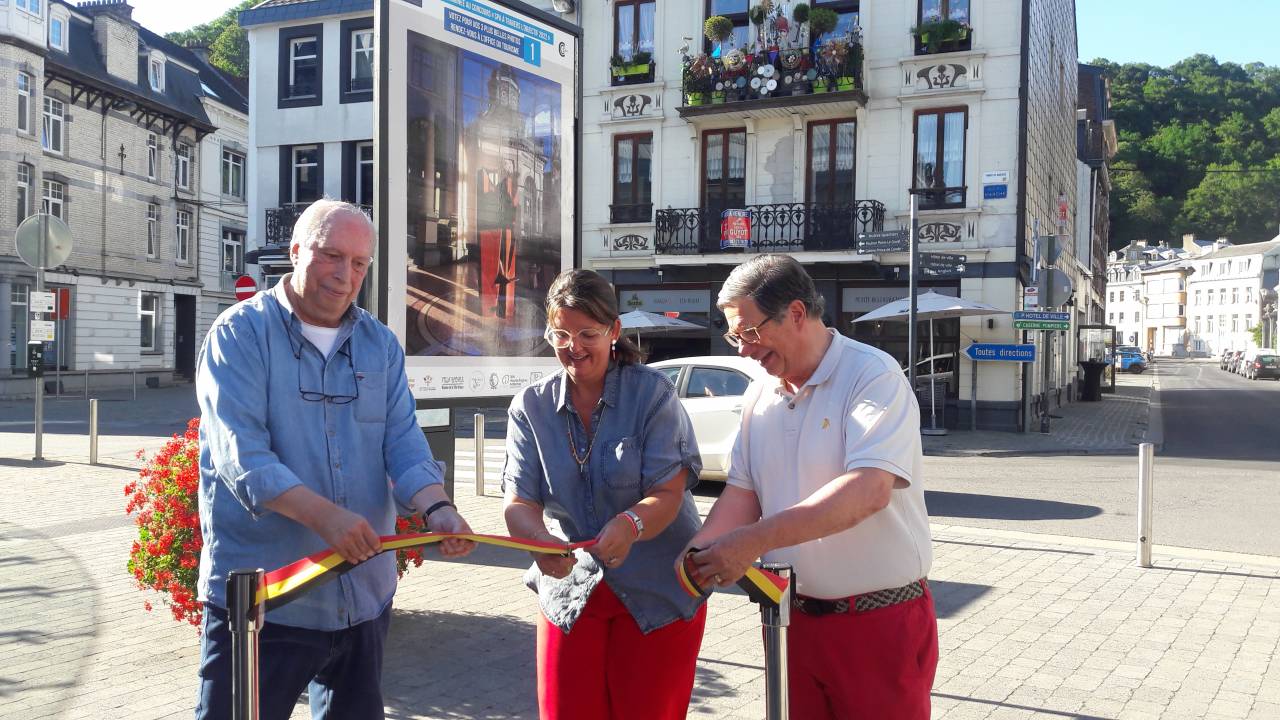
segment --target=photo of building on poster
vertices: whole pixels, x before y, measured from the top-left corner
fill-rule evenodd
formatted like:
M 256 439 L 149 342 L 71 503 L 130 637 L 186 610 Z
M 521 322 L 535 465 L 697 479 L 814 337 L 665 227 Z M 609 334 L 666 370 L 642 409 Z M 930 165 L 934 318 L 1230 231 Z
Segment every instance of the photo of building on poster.
M 553 353 L 541 337 L 546 323 L 542 306 L 548 287 L 562 265 L 562 88 L 553 81 L 409 30 L 406 51 L 407 216 L 406 239 L 407 259 L 405 341 L 408 356 L 549 357 Z

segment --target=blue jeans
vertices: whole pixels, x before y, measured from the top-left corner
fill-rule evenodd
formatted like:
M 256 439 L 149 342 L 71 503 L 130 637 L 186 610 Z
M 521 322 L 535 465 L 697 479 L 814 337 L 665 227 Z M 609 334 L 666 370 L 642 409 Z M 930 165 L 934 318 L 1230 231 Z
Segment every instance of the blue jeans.
M 387 634 L 391 610 L 389 606 L 379 617 L 340 631 L 320 631 L 264 622 L 259 639 L 260 668 L 259 691 L 261 720 L 288 720 L 304 688 L 308 690 L 312 717 L 316 720 L 381 720 L 385 716 L 380 684 L 384 642 Z M 228 720 L 231 716 L 232 650 L 227 611 L 206 603 L 199 675 L 201 680 L 195 716 L 197 720 Z

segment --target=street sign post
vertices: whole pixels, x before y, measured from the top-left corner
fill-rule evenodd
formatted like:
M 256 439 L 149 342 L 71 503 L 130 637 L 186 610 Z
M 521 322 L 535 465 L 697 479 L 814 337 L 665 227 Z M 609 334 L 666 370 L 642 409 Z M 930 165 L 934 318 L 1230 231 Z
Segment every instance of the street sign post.
M 1063 312 L 1041 312 L 1019 311 L 1013 313 L 1014 328 L 1022 330 L 1047 330 L 1052 331 L 1059 330 L 1064 331 L 1070 329 L 1070 314 Z
M 878 231 L 867 233 L 860 233 L 857 237 L 857 251 L 862 254 L 893 252 L 908 252 L 910 247 L 908 230 L 892 230 L 890 231 Z
M 1036 348 L 1034 344 L 1001 344 L 973 343 L 964 349 L 964 354 L 974 361 L 998 361 L 1028 363 L 1034 362 L 1036 358 Z
M 44 270 L 49 267 L 57 267 L 66 262 L 72 250 L 72 236 L 68 226 L 61 218 L 44 212 L 27 217 L 18 227 L 15 234 L 15 242 L 19 256 L 26 264 L 36 268 L 36 286 L 32 295 L 41 296 L 52 295 L 44 291 Z M 43 351 L 38 354 L 41 365 L 39 373 L 31 373 L 36 381 L 34 404 L 35 451 L 33 460 L 42 461 L 43 421 Z M 31 342 L 41 342 L 43 337 L 53 341 L 53 323 L 44 320 L 45 310 L 31 307 Z M 39 308 L 45 308 L 51 304 L 42 300 Z M 36 357 L 33 352 L 28 358 Z M 41 337 L 35 337 L 38 331 Z
M 235 296 L 237 301 L 242 301 L 251 298 L 257 291 L 257 283 L 251 276 L 243 275 L 236 279 L 234 286 L 235 288 Z
M 932 279 L 953 278 L 962 276 L 965 271 L 965 265 L 967 261 L 967 256 L 958 254 L 946 253 L 937 253 L 919 252 L 918 266 L 923 275 Z

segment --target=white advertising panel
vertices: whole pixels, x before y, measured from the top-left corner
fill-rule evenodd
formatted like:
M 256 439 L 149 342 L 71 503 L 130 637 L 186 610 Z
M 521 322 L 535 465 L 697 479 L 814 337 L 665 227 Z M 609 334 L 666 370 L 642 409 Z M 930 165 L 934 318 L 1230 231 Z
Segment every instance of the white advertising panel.
M 408 381 L 417 398 L 507 396 L 560 367 L 543 337 L 545 293 L 557 273 L 572 265 L 575 218 L 575 145 L 578 37 L 528 10 L 522 4 L 473 0 L 379 0 L 377 24 L 381 35 L 376 127 L 380 172 L 380 229 L 385 239 L 387 300 L 383 317 L 405 346 Z

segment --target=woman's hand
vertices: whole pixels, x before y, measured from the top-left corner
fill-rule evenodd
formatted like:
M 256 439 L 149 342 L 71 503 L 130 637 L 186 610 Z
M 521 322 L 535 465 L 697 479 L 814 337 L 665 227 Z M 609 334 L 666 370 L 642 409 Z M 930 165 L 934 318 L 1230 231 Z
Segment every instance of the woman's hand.
M 535 555 L 535 561 L 543 575 L 556 579 L 562 579 L 569 576 L 578 559 L 566 548 L 566 553 L 570 553 L 564 556 L 539 553 Z
M 596 544 L 587 550 L 593 555 L 607 568 L 617 568 L 624 562 L 633 544 L 637 538 L 634 524 L 627 517 L 619 515 L 606 523 L 596 538 Z

